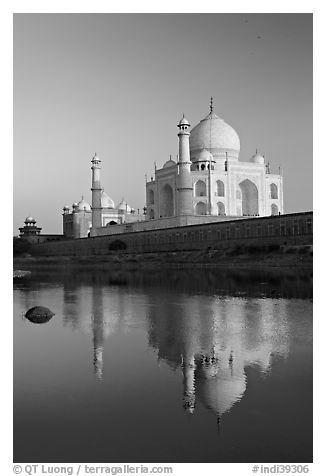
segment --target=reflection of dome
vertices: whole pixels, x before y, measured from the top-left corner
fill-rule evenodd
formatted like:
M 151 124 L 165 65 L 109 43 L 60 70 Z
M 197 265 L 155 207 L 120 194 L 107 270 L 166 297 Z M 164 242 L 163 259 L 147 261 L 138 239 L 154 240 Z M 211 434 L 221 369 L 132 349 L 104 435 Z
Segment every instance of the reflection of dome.
M 190 141 L 190 151 L 192 160 L 194 159 L 203 147 L 209 150 L 215 155 L 219 153 L 223 153 L 225 158 L 225 152 L 228 152 L 228 157 L 231 158 L 238 159 L 240 148 L 240 140 L 236 131 L 213 112 L 211 112 L 203 119 L 191 130 Z
M 26 217 L 26 218 L 24 223 L 28 223 L 35 224 L 36 222 L 36 221 L 33 217 L 30 216 Z
M 264 164 L 265 162 L 265 160 L 263 156 L 261 155 L 256 151 L 256 153 L 251 157 L 250 162 L 256 163 L 259 164 Z
M 119 210 L 129 213 L 131 212 L 131 208 L 123 198 L 122 200 L 119 204 L 118 206 L 118 210 Z
M 170 159 L 163 165 L 163 168 L 166 168 L 171 167 L 176 165 L 176 162 L 174 160 Z
M 79 211 L 91 211 L 91 207 L 90 207 L 89 203 L 88 203 L 82 198 L 78 203 L 78 207 Z
M 115 205 L 112 199 L 102 190 L 101 195 L 101 204 L 102 208 L 108 208 L 112 209 L 115 208 Z
M 243 373 L 239 375 L 231 375 L 230 370 L 220 371 L 215 377 L 206 379 L 202 378 L 196 379 L 196 394 L 203 405 L 213 411 L 220 416 L 231 409 L 233 405 L 241 399 L 246 389 L 246 381 L 245 374 Z

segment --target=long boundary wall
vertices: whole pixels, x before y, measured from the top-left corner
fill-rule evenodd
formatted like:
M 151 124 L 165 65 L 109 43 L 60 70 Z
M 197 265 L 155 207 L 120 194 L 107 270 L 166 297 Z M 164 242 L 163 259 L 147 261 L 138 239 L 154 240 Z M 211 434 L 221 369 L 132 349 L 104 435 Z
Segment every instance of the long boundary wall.
M 138 253 L 199 250 L 209 249 L 220 249 L 244 245 L 257 245 L 284 244 L 289 245 L 312 244 L 313 236 L 313 212 L 302 212 L 276 216 L 248 218 L 219 222 L 145 231 L 123 233 L 116 235 L 101 236 L 55 242 L 42 243 L 33 245 L 31 251 L 33 255 L 46 256 L 90 256 L 112 254 L 113 252 L 120 253 Z

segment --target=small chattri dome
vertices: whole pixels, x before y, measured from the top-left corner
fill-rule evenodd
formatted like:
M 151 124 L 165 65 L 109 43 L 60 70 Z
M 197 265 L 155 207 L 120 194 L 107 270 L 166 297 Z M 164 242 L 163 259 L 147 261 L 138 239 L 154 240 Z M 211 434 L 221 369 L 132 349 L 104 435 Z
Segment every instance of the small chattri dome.
M 78 207 L 78 203 L 76 202 L 75 202 L 72 204 L 72 208 L 77 208 Z
M 64 205 L 63 210 L 69 210 L 69 206 L 68 205 Z
M 186 125 L 190 126 L 190 125 L 189 121 L 185 118 L 184 113 L 183 116 L 179 122 L 178 126 L 179 124 L 179 126 Z
M 33 217 L 30 216 L 26 217 L 24 224 L 25 223 L 31 223 L 35 224 L 36 222 L 36 221 Z
M 92 162 L 101 162 L 101 161 L 97 155 L 96 151 L 92 159 Z
M 114 209 L 115 207 L 114 201 L 102 190 L 101 195 L 101 204 L 102 208 L 105 208 Z
M 259 164 L 263 164 L 265 163 L 265 159 L 264 158 L 261 154 L 260 155 L 256 149 L 256 153 L 251 157 L 250 162 L 251 162 Z
M 198 156 L 196 161 L 211 161 L 213 160 L 213 156 L 207 149 L 203 148 L 200 152 Z
M 118 210 L 119 210 L 129 213 L 131 212 L 131 208 L 123 198 L 122 200 L 119 204 L 118 206 Z
M 166 168 L 171 167 L 176 165 L 176 162 L 170 158 L 167 162 L 164 163 L 163 168 Z
M 87 202 L 82 198 L 78 203 L 78 207 L 79 211 L 89 211 L 89 212 L 91 211 L 91 207 L 89 203 Z

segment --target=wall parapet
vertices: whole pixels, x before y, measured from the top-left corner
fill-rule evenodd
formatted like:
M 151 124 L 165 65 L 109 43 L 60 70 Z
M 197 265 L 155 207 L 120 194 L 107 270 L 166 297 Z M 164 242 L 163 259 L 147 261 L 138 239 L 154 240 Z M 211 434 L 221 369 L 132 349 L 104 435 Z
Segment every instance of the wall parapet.
M 184 216 L 168 217 L 130 223 L 127 223 L 98 228 L 92 234 L 92 236 L 101 236 L 114 235 L 132 232 L 136 232 L 156 230 L 163 229 L 208 223 L 215 223 L 235 220 L 252 218 L 253 217 L 225 216 L 214 216 L 206 215 L 208 216 L 198 215 L 182 215 Z
M 32 254 L 43 256 L 82 256 L 105 255 L 115 253 L 139 253 L 173 251 L 215 249 L 220 249 L 237 246 L 243 244 L 265 245 L 274 244 L 312 244 L 313 236 L 313 212 L 302 212 L 277 216 L 227 220 L 196 224 L 189 224 L 157 229 L 146 230 L 62 241 L 36 244 L 32 246 Z

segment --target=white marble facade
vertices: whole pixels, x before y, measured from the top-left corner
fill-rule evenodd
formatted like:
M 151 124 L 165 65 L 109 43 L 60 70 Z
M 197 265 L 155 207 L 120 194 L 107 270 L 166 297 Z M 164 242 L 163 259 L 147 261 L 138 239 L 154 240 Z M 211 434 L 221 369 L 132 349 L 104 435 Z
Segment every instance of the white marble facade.
M 186 224 L 226 220 L 243 217 L 265 216 L 283 214 L 283 183 L 281 174 L 272 174 L 269 163 L 265 163 L 265 158 L 257 152 L 247 161 L 239 160 L 240 148 L 240 139 L 235 130 L 213 112 L 212 100 L 209 114 L 191 129 L 188 120 L 183 116 L 178 125 L 179 151 L 176 162 L 170 158 L 161 169 L 155 169 L 155 177 L 146 183 L 146 216 L 135 212 L 123 199 L 116 207 L 113 201 L 103 190 L 100 177 L 101 161 L 96 154 L 92 160 L 92 206 L 82 199 L 79 203 L 74 203 L 71 211 L 67 205 L 63 210 L 63 228 L 65 237 L 78 238 L 108 234 L 117 234 L 125 231 L 125 226 L 133 224 L 137 231 L 175 226 L 182 226 Z
M 214 113 L 212 103 L 210 113 L 192 129 L 183 133 L 189 135 L 189 172 L 191 177 L 192 189 L 187 196 L 187 200 L 192 202 L 189 209 L 193 215 L 210 215 L 219 217 L 228 216 L 265 216 L 283 213 L 283 183 L 281 174 L 270 173 L 270 164 L 266 163 L 264 157 L 257 152 L 247 161 L 239 161 L 240 145 L 240 140 L 235 130 Z M 184 165 L 187 159 L 179 156 L 186 153 L 179 148 L 178 162 L 171 159 L 166 162 L 161 169 L 155 170 L 155 177 L 146 183 L 147 215 L 147 220 L 176 216 L 180 215 L 178 179 L 180 175 L 180 164 Z M 183 117 L 178 126 L 181 132 L 181 124 L 191 127 L 187 120 Z

